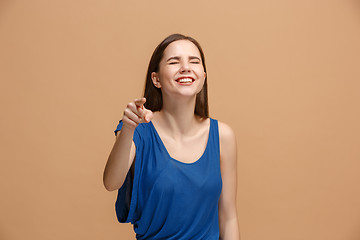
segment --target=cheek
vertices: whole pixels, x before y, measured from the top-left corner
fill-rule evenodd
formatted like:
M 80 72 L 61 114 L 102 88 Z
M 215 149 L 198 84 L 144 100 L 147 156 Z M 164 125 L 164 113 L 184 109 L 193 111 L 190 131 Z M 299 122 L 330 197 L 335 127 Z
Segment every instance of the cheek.
M 206 77 L 206 73 L 202 70 L 202 72 L 201 70 L 198 76 L 204 81 Z
M 166 77 L 172 76 L 175 72 L 176 74 L 176 69 L 175 69 L 172 67 L 167 66 L 167 67 L 162 68 L 160 72 L 159 70 L 159 76 Z
M 200 86 L 198 87 L 203 88 L 205 81 L 205 77 L 202 73 L 202 75 L 200 75 L 199 79 L 200 77 L 200 83 L 202 83 L 198 85 Z
M 201 77 L 205 78 L 206 74 L 204 71 L 204 68 L 202 66 L 198 66 L 195 70 L 197 75 L 200 77 Z

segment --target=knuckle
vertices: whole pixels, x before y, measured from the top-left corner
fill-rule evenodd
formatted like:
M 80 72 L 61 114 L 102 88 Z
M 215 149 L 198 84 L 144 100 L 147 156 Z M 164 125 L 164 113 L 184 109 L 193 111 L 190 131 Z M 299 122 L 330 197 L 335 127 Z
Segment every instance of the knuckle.
M 123 124 L 127 125 L 128 126 L 136 127 L 138 126 L 138 122 L 137 124 L 136 119 L 135 121 L 128 117 L 124 117 L 123 120 Z
M 125 115 L 124 115 L 123 119 L 122 119 L 124 123 L 128 123 L 131 122 L 130 118 Z

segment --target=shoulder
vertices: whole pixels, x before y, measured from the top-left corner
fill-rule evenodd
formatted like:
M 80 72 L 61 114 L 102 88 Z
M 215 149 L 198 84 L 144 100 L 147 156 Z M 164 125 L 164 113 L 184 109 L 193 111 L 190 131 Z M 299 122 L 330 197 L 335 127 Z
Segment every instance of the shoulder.
M 145 131 L 147 131 L 151 128 L 150 123 L 141 123 L 135 128 L 134 133 L 141 133 Z M 122 120 L 120 120 L 117 126 L 117 127 L 114 132 L 116 137 L 119 137 L 118 132 L 122 130 L 123 124 Z
M 147 123 L 139 123 L 137 127 L 136 128 L 137 131 L 143 131 L 150 128 L 150 124 L 152 123 L 149 122 Z
M 228 166 L 224 169 L 233 168 L 236 166 L 237 156 L 237 149 L 236 136 L 233 130 L 228 124 L 218 121 L 219 134 L 220 156 L 222 166 Z
M 233 130 L 228 124 L 218 121 L 219 135 L 220 155 L 221 159 L 222 159 L 227 161 L 224 162 L 229 162 L 232 158 L 235 162 L 236 160 L 236 155 L 237 149 L 236 136 Z M 230 159 L 229 161 L 225 159 Z
M 150 122 L 148 123 L 141 123 L 136 127 L 135 132 L 136 133 L 142 136 L 148 136 L 150 134 L 151 128 L 151 124 Z
M 147 141 L 151 135 L 151 127 L 150 123 L 141 123 L 135 128 L 133 136 L 133 140 L 137 148 L 138 147 L 141 145 L 139 144 L 143 144 L 149 141 Z
M 219 134 L 220 142 L 226 144 L 233 143 L 236 141 L 236 137 L 234 132 L 232 128 L 227 124 L 223 122 L 219 121 L 218 122 Z

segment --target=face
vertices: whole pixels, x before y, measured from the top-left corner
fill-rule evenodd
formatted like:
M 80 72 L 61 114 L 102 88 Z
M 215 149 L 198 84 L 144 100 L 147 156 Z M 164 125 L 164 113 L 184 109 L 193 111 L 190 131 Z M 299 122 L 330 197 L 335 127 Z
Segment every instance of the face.
M 200 53 L 197 47 L 191 41 L 185 40 L 178 40 L 168 45 L 163 54 L 163 58 L 160 61 L 158 73 L 152 72 L 152 80 L 155 86 L 161 89 L 163 95 L 174 95 L 194 97 L 198 93 L 200 92 L 204 84 L 206 74 L 204 70 Z

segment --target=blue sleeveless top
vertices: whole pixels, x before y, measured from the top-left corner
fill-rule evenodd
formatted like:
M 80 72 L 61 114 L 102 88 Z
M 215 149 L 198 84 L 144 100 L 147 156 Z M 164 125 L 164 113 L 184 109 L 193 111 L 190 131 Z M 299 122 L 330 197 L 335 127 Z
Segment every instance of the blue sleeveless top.
M 139 124 L 135 130 L 133 138 L 136 148 L 135 166 L 133 180 L 130 169 L 122 186 L 119 190 L 115 206 L 118 222 L 132 222 L 137 239 L 198 240 L 219 240 L 218 203 L 222 188 L 222 183 L 220 167 L 220 158 L 218 121 L 210 118 L 210 129 L 206 148 L 202 156 L 196 161 L 192 163 L 185 163 L 172 158 L 165 147 L 152 122 Z M 122 120 L 115 131 L 115 136 L 122 126 Z

